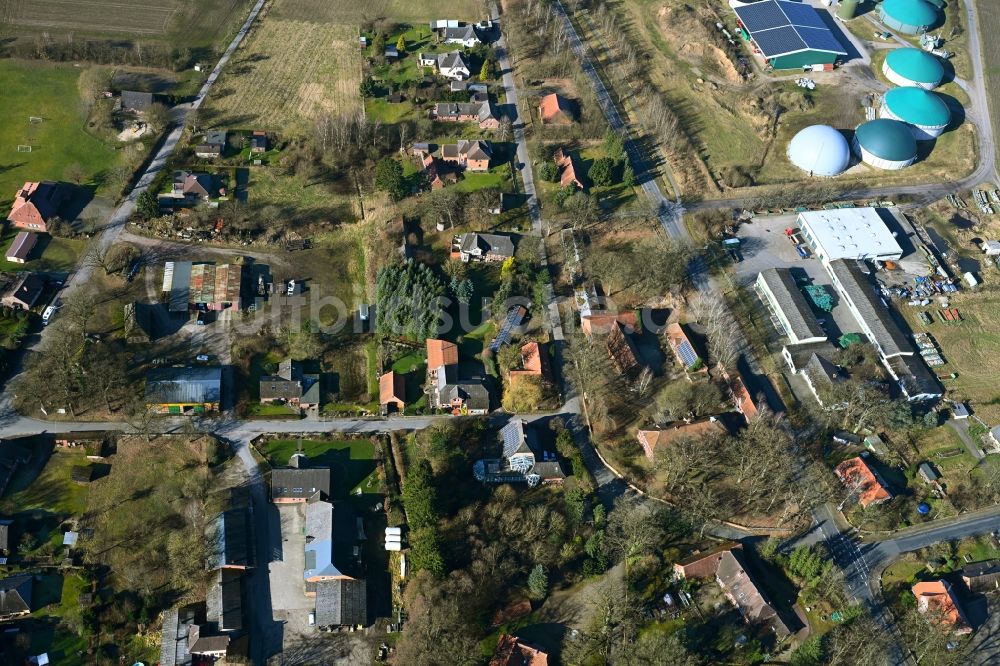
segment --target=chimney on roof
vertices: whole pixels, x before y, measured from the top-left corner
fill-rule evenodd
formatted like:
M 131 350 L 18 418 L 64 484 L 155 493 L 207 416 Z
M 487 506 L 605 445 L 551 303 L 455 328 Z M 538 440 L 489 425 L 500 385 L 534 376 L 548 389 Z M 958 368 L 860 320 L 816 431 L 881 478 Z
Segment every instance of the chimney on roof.
M 289 466 L 293 468 L 300 469 L 308 467 L 308 457 L 303 452 L 299 451 L 292 455 L 289 460 Z

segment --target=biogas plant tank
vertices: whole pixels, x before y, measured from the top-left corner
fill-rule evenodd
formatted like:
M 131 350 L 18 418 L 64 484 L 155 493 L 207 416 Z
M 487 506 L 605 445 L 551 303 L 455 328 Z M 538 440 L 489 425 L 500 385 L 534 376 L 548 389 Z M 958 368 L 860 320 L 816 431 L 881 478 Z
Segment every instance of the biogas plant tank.
M 888 80 L 897 86 L 916 86 L 926 89 L 932 89 L 938 86 L 944 78 L 945 72 L 944 67 L 939 59 L 930 53 L 914 48 L 899 48 L 889 52 L 883 64 L 882 71 Z
M 865 163 L 880 169 L 893 170 L 909 167 L 916 159 L 917 153 L 916 141 L 909 126 L 901 121 L 885 118 L 881 118 L 864 123 L 856 128 L 853 144 L 854 150 Z
M 952 118 L 947 105 L 939 95 L 920 87 L 910 86 L 892 89 L 885 94 L 879 117 L 905 122 L 911 127 L 915 140 L 932 140 L 939 136 L 947 128 Z
M 787 153 L 789 160 L 800 169 L 814 176 L 836 176 L 846 170 L 850 162 L 850 150 L 846 139 L 843 134 L 831 126 L 823 125 L 814 125 L 805 128 L 797 133 L 789 143 Z

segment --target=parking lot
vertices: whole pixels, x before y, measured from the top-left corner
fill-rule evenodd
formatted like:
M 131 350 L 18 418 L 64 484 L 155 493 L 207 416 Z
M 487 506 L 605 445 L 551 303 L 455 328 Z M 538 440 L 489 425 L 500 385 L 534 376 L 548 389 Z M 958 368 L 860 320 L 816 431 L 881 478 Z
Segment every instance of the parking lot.
M 741 286 L 751 286 L 761 271 L 767 268 L 789 268 L 797 282 L 824 285 L 833 299 L 833 309 L 829 316 L 818 316 L 824 329 L 832 340 L 847 332 L 858 332 L 859 328 L 852 314 L 841 302 L 832 284 L 832 280 L 820 261 L 811 256 L 806 259 L 801 258 L 794 245 L 785 234 L 785 229 L 797 229 L 796 215 L 755 218 L 752 223 L 740 226 L 742 262 L 736 264 L 736 278 Z

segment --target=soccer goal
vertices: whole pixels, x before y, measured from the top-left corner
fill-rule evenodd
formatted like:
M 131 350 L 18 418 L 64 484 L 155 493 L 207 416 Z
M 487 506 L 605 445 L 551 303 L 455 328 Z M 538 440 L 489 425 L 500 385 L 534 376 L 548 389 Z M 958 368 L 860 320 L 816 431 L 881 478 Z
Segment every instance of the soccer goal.
M 20 145 L 20 143 L 17 147 L 17 152 L 20 153 L 28 153 L 32 152 L 32 146 L 30 145 Z
M 32 124 L 39 124 L 43 122 L 43 118 L 42 117 L 34 116 L 29 116 L 29 123 Z

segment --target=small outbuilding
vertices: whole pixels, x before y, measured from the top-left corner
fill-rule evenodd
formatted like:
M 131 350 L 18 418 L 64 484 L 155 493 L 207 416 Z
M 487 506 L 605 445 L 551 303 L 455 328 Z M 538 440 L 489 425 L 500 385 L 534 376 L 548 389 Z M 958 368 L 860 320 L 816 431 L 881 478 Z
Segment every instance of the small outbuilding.
M 931 463 L 927 462 L 923 462 L 918 467 L 918 473 L 925 483 L 935 483 L 940 479 L 940 475 Z
M 16 235 L 7 252 L 5 257 L 8 262 L 24 264 L 26 262 L 37 242 L 37 235 L 33 233 L 22 231 Z
M 982 245 L 982 251 L 988 256 L 1000 256 L 1000 240 L 985 240 Z

